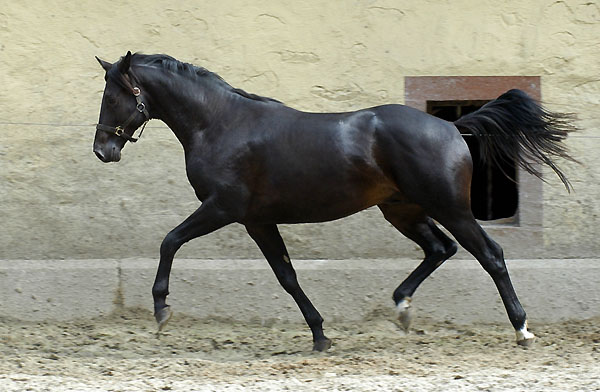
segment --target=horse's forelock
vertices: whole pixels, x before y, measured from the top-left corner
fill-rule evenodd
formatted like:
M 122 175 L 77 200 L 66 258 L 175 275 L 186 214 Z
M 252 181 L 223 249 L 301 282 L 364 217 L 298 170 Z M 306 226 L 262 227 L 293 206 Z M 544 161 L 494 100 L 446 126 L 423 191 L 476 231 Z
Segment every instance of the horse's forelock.
M 120 86 L 125 88 L 126 86 L 123 74 L 120 71 L 118 65 L 121 60 L 122 62 L 122 57 L 118 62 L 114 63 L 110 70 L 109 69 L 106 73 L 106 81 L 108 82 L 109 80 L 116 83 Z

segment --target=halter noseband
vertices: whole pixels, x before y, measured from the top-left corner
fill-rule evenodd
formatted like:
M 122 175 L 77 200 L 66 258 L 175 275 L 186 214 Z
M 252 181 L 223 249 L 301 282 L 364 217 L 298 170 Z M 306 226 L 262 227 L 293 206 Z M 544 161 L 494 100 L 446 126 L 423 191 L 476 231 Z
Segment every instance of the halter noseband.
M 149 112 L 147 110 L 145 105 L 142 101 L 140 96 L 141 92 L 138 87 L 133 87 L 132 92 L 137 102 L 136 107 L 136 111 L 132 113 L 123 125 L 115 126 L 109 126 L 102 124 L 98 123 L 95 129 L 102 131 L 118 136 L 125 139 L 130 142 L 135 143 L 141 136 L 143 132 L 146 125 L 150 118 Z M 137 117 L 140 112 L 145 116 L 145 122 L 144 122 L 138 138 L 128 135 L 125 131 L 132 121 Z

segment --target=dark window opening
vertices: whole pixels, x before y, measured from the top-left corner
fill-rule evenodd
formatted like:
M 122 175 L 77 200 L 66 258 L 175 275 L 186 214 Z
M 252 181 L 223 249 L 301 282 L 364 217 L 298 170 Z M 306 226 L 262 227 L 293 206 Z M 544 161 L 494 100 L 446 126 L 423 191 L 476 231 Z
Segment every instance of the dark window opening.
M 518 203 L 518 186 L 516 182 L 516 168 L 514 160 L 502 162 L 499 166 L 489 162 L 484 164 L 480 157 L 479 145 L 476 138 L 469 135 L 463 135 L 473 158 L 473 175 L 471 189 L 471 208 L 476 219 L 488 221 L 515 217 L 517 211 Z M 476 111 L 488 101 L 482 100 L 471 100 L 469 101 L 427 101 L 427 112 L 435 116 L 452 122 L 469 113 Z M 510 177 L 508 179 L 504 172 Z

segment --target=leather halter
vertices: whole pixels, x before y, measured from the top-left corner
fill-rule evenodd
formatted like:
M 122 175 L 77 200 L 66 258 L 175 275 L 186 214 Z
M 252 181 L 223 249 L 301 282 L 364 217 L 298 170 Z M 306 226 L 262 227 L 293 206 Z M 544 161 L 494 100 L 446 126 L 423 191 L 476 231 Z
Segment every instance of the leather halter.
M 102 131 L 118 136 L 125 139 L 130 142 L 135 143 L 141 136 L 146 125 L 150 118 L 149 112 L 147 110 L 145 105 L 142 101 L 140 96 L 141 92 L 138 87 L 133 87 L 132 92 L 137 102 L 136 107 L 136 111 L 133 112 L 125 122 L 123 125 L 114 126 L 110 126 L 98 123 L 95 129 Z M 130 135 L 125 132 L 130 123 L 141 113 L 146 117 L 139 135 L 137 139 L 132 136 L 135 131 Z

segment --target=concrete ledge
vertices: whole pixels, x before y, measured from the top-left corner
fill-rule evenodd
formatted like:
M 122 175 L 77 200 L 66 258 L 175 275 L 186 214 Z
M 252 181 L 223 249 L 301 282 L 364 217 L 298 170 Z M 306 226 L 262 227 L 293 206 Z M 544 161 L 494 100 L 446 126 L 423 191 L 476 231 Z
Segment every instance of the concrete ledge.
M 84 261 L 62 260 L 58 261 L 50 260 L 37 261 L 25 260 L 0 260 L 0 296 L 1 300 L 0 317 L 5 316 L 25 320 L 66 320 L 78 318 L 89 318 L 109 313 L 115 309 L 115 297 L 118 291 L 119 283 L 118 269 L 119 262 L 112 260 L 88 260 Z
M 10 317 L 25 320 L 65 320 L 102 316 L 123 307 L 140 307 L 152 310 L 151 289 L 158 261 L 146 259 L 128 259 L 124 260 L 0 261 L 0 317 Z M 175 260 L 171 280 L 169 302 L 177 313 L 203 318 L 213 317 L 264 322 L 281 321 L 303 322 L 302 317 L 294 302 L 281 288 L 265 260 L 183 260 Z M 327 321 L 358 321 L 376 314 L 393 316 L 392 291 L 419 263 L 415 260 L 295 260 L 294 264 L 302 287 Z M 569 319 L 582 319 L 600 316 L 600 261 L 595 259 L 563 260 L 512 260 L 507 262 L 515 288 L 532 322 L 551 322 Z M 509 322 L 493 282 L 475 260 L 450 260 L 421 285 L 413 300 L 417 316 L 463 323 L 478 322 Z

